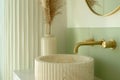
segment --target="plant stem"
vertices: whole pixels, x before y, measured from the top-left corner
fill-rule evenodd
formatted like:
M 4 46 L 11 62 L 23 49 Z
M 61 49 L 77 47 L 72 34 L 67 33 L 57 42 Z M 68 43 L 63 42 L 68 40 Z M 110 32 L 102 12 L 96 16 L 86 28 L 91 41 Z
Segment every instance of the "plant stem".
M 50 35 L 51 33 L 51 25 L 47 23 L 46 25 L 45 34 Z

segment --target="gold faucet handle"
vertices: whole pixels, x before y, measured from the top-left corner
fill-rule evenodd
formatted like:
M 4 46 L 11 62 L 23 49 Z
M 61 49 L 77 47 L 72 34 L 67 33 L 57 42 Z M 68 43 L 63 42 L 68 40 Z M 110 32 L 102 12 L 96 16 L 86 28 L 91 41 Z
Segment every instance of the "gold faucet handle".
M 115 49 L 116 47 L 116 41 L 114 40 L 110 40 L 112 41 L 104 41 L 102 42 L 102 46 L 105 48 L 110 48 Z

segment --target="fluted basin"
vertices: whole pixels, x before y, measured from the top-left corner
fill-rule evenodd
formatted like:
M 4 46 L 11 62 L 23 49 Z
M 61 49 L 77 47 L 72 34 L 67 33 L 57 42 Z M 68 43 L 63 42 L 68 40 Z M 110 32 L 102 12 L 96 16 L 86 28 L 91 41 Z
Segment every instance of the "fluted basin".
M 41 56 L 36 58 L 35 61 L 35 80 L 94 80 L 94 62 L 93 58 L 85 56 L 76 55 L 58 54 L 57 54 L 55 55 Z

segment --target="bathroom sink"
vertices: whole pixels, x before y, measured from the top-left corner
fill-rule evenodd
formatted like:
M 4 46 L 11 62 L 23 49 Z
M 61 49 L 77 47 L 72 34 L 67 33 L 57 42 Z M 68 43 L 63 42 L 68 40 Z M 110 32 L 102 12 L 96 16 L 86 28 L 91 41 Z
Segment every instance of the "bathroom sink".
M 54 54 L 56 55 L 40 56 L 35 59 L 35 80 L 94 80 L 94 59 L 90 57 L 78 55 L 62 54 Z

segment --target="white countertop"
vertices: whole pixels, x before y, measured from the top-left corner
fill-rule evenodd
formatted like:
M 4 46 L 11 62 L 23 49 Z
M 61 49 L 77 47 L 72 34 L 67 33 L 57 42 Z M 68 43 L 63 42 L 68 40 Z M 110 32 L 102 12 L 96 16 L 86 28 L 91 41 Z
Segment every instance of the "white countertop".
M 14 80 L 35 80 L 34 75 L 34 71 L 14 71 L 13 76 Z

